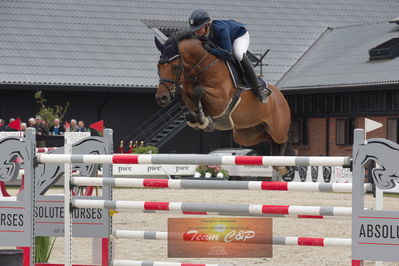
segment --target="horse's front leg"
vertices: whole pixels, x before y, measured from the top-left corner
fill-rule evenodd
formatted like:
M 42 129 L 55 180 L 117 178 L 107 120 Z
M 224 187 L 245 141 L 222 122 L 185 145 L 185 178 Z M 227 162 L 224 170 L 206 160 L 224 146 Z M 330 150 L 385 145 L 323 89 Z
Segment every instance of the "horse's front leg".
M 182 110 L 185 116 L 187 123 L 192 127 L 197 129 L 197 127 L 191 125 L 195 125 L 197 123 L 195 114 L 191 111 L 188 104 L 191 103 L 192 106 L 192 102 L 185 94 L 183 95 L 180 90 L 176 95 L 176 99 L 177 99 Z
M 205 91 L 204 87 L 200 86 L 196 86 L 193 91 L 192 97 L 193 101 L 193 109 L 196 121 L 199 123 L 198 127 L 203 130 L 209 132 L 214 130 L 213 122 L 211 117 L 206 117 L 203 110 L 201 102 L 202 96 L 203 96 Z

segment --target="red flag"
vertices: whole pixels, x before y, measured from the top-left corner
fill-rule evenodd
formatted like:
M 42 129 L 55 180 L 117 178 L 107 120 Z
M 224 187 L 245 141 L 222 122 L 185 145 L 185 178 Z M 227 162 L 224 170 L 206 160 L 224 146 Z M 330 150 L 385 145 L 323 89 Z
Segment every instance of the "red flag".
M 103 133 L 104 129 L 104 120 L 99 120 L 101 121 L 98 121 L 94 123 L 90 124 L 90 126 L 89 127 L 99 132 Z
M 70 128 L 70 124 L 66 121 L 65 122 L 65 128 L 68 129 Z
M 8 124 L 8 128 L 9 127 L 18 131 L 20 131 L 21 121 L 19 117 L 17 118 L 12 122 Z

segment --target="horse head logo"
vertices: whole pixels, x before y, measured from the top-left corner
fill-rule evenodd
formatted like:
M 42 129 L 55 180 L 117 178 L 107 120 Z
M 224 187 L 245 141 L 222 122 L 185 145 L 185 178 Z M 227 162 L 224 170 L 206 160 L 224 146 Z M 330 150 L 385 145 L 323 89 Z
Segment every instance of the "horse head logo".
M 361 145 L 354 157 L 354 163 L 357 164 L 365 165 L 368 161 L 372 160 L 376 163 L 376 167 L 372 171 L 372 175 L 375 185 L 379 188 L 384 190 L 394 188 L 399 180 L 399 145 L 391 141 L 383 139 L 370 139 L 367 144 Z
M 35 172 L 37 177 L 36 192 L 41 195 L 44 195 L 47 190 L 60 178 L 64 175 L 64 164 L 40 164 L 36 167 Z M 86 138 L 75 143 L 72 148 L 74 154 L 107 154 L 107 148 L 108 142 L 104 138 L 96 137 L 89 137 L 91 138 Z M 79 172 L 79 176 L 92 177 L 96 176 L 98 168 L 98 164 L 80 163 L 74 163 L 71 170 Z M 64 146 L 57 149 L 47 153 L 51 154 L 64 154 Z
M 28 154 L 27 149 L 25 143 L 17 138 L 4 138 L 0 140 L 0 181 L 8 182 L 14 179 L 18 176 L 20 168 L 20 164 L 23 159 L 27 159 Z

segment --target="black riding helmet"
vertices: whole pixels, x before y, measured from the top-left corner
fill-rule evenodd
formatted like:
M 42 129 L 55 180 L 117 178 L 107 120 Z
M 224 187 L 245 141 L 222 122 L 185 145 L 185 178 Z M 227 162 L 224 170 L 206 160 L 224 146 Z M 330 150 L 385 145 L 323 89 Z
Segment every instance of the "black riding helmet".
M 206 10 L 200 9 L 195 9 L 191 14 L 189 19 L 189 23 L 191 31 L 194 32 L 198 30 L 210 21 L 210 17 Z

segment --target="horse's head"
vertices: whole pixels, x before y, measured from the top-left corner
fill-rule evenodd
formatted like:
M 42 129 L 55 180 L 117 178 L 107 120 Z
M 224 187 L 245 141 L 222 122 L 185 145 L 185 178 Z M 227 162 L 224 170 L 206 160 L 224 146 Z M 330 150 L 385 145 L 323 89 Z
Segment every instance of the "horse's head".
M 183 78 L 184 67 L 181 61 L 177 41 L 173 38 L 169 39 L 164 45 L 155 37 L 155 43 L 157 47 L 161 54 L 158 64 L 159 85 L 155 96 L 158 104 L 162 107 L 166 106 L 170 103 L 171 99 L 174 95 L 180 88 Z

